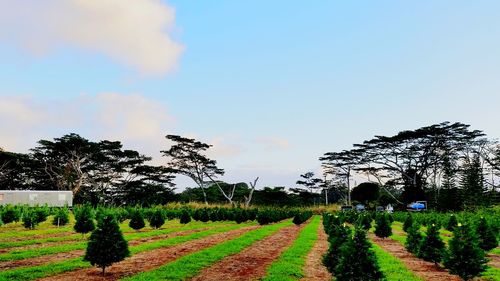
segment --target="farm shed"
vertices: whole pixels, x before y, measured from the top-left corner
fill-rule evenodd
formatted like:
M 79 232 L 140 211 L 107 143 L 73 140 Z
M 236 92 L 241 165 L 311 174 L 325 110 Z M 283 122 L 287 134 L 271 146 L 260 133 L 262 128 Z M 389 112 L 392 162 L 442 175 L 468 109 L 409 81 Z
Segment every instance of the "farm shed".
M 0 190 L 0 205 L 5 205 L 9 204 L 14 205 L 28 205 L 33 206 L 38 205 L 40 206 L 47 205 L 51 207 L 60 207 L 67 206 L 72 207 L 73 195 L 71 191 L 51 191 L 29 190 Z

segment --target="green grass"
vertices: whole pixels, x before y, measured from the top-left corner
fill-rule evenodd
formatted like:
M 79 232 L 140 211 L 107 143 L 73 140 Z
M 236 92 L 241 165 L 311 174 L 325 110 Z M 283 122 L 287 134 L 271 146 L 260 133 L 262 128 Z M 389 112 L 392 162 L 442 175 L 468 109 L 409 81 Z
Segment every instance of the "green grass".
M 387 281 L 399 281 L 403 280 L 408 281 L 420 281 L 424 280 L 418 277 L 410 270 L 397 258 L 388 253 L 382 249 L 374 243 L 372 243 L 372 249 L 375 253 L 377 260 L 381 270 L 386 277 Z
M 229 255 L 235 254 L 259 240 L 266 238 L 284 227 L 291 225 L 291 219 L 280 223 L 264 226 L 263 227 L 246 233 L 239 237 L 200 251 L 187 255 L 154 270 L 142 273 L 123 279 L 129 281 L 148 280 L 184 280 L 188 278 L 196 276 L 203 268 L 207 267 Z
M 267 275 L 261 280 L 270 281 L 298 280 L 304 276 L 304 272 L 303 269 L 306 257 L 314 245 L 318 238 L 318 227 L 320 226 L 321 216 L 314 216 L 311 222 L 303 228 L 298 237 L 290 247 L 285 251 L 281 255 L 275 262 L 273 262 L 267 270 Z
M 0 273 L 0 281 L 14 280 L 25 281 L 51 276 L 68 271 L 91 267 L 89 263 L 82 260 L 82 256 L 78 258 L 70 259 L 63 261 L 45 264 L 40 266 L 24 267 L 2 271 Z M 199 232 L 184 236 L 180 236 L 166 239 L 149 243 L 146 243 L 135 246 L 131 246 L 130 249 L 131 253 L 134 254 L 163 247 L 171 246 L 187 242 L 192 240 L 199 239 L 212 235 L 225 232 L 232 230 L 241 228 L 255 223 L 249 223 L 238 225 L 236 224 L 224 227 L 210 229 L 205 231 Z
M 490 281 L 500 281 L 500 268 L 488 267 L 486 271 L 481 275 L 482 279 Z
M 500 247 L 499 249 L 498 247 L 490 251 L 490 253 L 498 255 L 500 255 Z

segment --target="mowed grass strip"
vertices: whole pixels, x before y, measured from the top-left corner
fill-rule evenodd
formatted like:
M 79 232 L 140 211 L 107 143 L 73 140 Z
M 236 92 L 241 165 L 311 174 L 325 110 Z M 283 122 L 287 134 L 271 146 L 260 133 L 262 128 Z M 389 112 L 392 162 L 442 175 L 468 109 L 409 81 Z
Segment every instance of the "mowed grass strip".
M 4 254 L 0 254 L 0 262 L 21 260 L 24 259 L 33 258 L 48 255 L 85 249 L 87 242 L 86 240 L 84 241 L 80 241 L 73 243 L 52 246 L 33 249 L 23 250 L 16 251 L 16 250 Z M 162 235 L 176 232 L 186 230 L 190 230 L 207 227 L 213 228 L 214 227 L 220 227 L 224 224 L 218 223 L 209 224 L 205 223 L 197 223 L 190 224 L 185 227 L 180 227 L 176 228 L 155 230 L 147 232 L 141 232 L 129 233 L 124 235 L 126 240 L 130 241 Z
M 409 281 L 421 281 L 425 280 L 418 277 L 410 270 L 397 258 L 388 253 L 373 242 L 371 247 L 375 254 L 379 265 L 382 272 L 385 274 L 387 281 L 398 281 L 402 280 Z
M 292 225 L 291 220 L 287 220 L 282 222 L 266 226 L 246 233 L 239 237 L 200 251 L 182 257 L 157 269 L 122 279 L 128 281 L 173 280 L 183 280 L 195 276 L 204 268 L 211 265 L 227 256 L 238 253 L 250 245 L 275 233 L 282 228 L 288 226 Z
M 312 249 L 318 238 L 318 227 L 320 226 L 321 218 L 320 216 L 314 216 L 309 224 L 304 227 L 299 234 L 299 235 L 292 245 L 286 250 L 285 250 L 277 260 L 271 264 L 267 270 L 267 275 L 261 280 L 268 281 L 275 281 L 298 280 L 305 276 L 303 269 L 307 255 Z
M 0 280 L 16 280 L 25 281 L 34 280 L 40 278 L 52 276 L 64 272 L 78 269 L 92 267 L 88 262 L 83 261 L 83 257 L 78 258 L 70 259 L 64 261 L 45 264 L 44 265 L 29 267 L 24 267 L 0 272 Z M 239 225 L 237 224 L 215 228 L 199 232 L 184 236 L 179 236 L 157 241 L 130 247 L 131 255 L 136 254 L 141 252 L 153 250 L 158 248 L 172 246 L 187 242 L 192 240 L 204 238 L 208 236 L 233 230 L 248 226 L 255 225 L 255 223 L 244 223 Z

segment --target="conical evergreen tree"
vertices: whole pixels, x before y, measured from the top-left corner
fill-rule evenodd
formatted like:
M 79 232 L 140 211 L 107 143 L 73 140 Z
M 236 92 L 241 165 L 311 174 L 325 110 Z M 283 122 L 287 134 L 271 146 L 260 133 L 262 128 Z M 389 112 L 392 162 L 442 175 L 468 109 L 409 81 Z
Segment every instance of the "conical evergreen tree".
M 484 204 L 485 200 L 484 195 L 485 191 L 483 170 L 480 162 L 479 155 L 474 155 L 471 160 L 464 165 L 461 180 L 461 187 L 463 191 L 463 201 L 465 209 L 473 209 L 478 207 Z
M 101 215 L 98 222 L 97 227 L 92 233 L 89 240 L 84 258 L 85 261 L 89 261 L 93 265 L 102 268 L 102 274 L 105 275 L 105 268 L 116 262 L 121 261 L 130 255 L 127 241 L 125 240 L 117 222 L 115 218 L 111 213 Z
M 455 230 L 454 229 L 458 224 L 458 222 L 456 216 L 453 214 L 451 214 L 449 219 L 448 220 L 446 227 L 447 230 L 451 231 Z
M 95 229 L 95 225 L 94 221 L 95 215 L 91 206 L 87 205 L 83 206 L 75 209 L 74 212 L 76 223 L 75 221 L 74 230 L 78 233 L 80 233 L 85 234 L 94 230 Z
M 445 245 L 439 235 L 439 228 L 436 224 L 428 225 L 426 236 L 422 239 L 419 247 L 417 256 L 427 261 L 434 262 L 435 264 L 439 263 L 442 259 L 443 253 L 445 249 Z
M 384 277 L 378 266 L 376 258 L 373 252 L 370 248 L 371 246 L 366 237 L 366 232 L 360 228 L 356 228 L 352 239 L 348 239 L 342 246 L 340 249 L 340 259 L 338 264 L 335 268 L 334 274 L 337 281 L 361 281 L 372 280 L 370 281 L 384 280 Z
M 495 233 L 484 217 L 481 217 L 476 229 L 476 232 L 478 236 L 479 245 L 483 250 L 488 251 L 492 250 L 498 246 L 498 242 Z
M 414 254 L 417 254 L 422 240 L 423 236 L 420 231 L 420 225 L 416 223 L 413 223 L 407 230 L 407 235 L 405 243 L 405 246 L 408 251 Z
M 154 210 L 153 211 L 149 219 L 149 223 L 152 228 L 157 229 L 161 227 L 165 222 L 165 215 L 162 209 L 158 208 Z
M 134 209 L 131 213 L 129 224 L 130 227 L 135 230 L 139 230 L 145 227 L 145 224 L 143 215 L 140 209 Z
M 408 232 L 408 229 L 412 226 L 414 222 L 413 221 L 413 216 L 409 213 L 408 213 L 406 218 L 403 224 L 403 230 L 404 232 Z
M 183 209 L 181 212 L 180 219 L 180 223 L 182 224 L 186 224 L 190 222 L 191 221 L 191 217 L 189 213 L 186 209 Z
M 379 237 L 384 238 L 388 237 L 392 235 L 392 230 L 390 222 L 388 216 L 385 214 L 379 214 L 376 219 L 376 221 L 375 232 L 374 230 L 375 235 Z
M 356 221 L 357 226 L 358 226 L 364 229 L 365 230 L 369 230 L 371 227 L 372 218 L 370 214 L 366 213 L 362 213 L 358 218 L 357 223 Z
M 479 246 L 477 237 L 468 225 L 462 225 L 459 223 L 453 232 L 453 236 L 448 245 L 448 249 L 445 254 L 444 259 L 444 266 L 449 269 L 452 274 L 458 275 L 465 280 L 469 280 L 481 274 L 486 268 L 487 261 L 485 258 L 485 253 Z
M 340 259 L 340 247 L 349 239 L 351 235 L 351 231 L 349 227 L 345 225 L 333 225 L 330 232 L 329 237 L 329 248 L 327 252 L 323 258 L 323 263 L 330 272 L 333 273 Z
M 65 207 L 57 210 L 53 218 L 52 224 L 59 227 L 59 226 L 66 225 L 69 221 L 69 210 Z

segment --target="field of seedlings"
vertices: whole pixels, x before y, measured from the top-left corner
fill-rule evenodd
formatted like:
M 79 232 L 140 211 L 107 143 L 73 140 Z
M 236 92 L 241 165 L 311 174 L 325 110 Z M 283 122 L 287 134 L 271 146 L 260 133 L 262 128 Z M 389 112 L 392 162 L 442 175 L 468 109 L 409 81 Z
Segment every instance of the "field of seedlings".
M 405 212 L 391 214 L 364 212 L 322 212 L 304 209 L 202 207 L 183 206 L 146 208 L 93 208 L 89 206 L 78 206 L 73 209 L 59 208 L 7 206 L 1 207 L 0 248 L 0 280 L 341 280 L 491 280 L 500 280 L 500 250 L 498 246 L 500 210 L 492 209 L 474 213 L 441 214 L 427 213 L 410 214 Z

